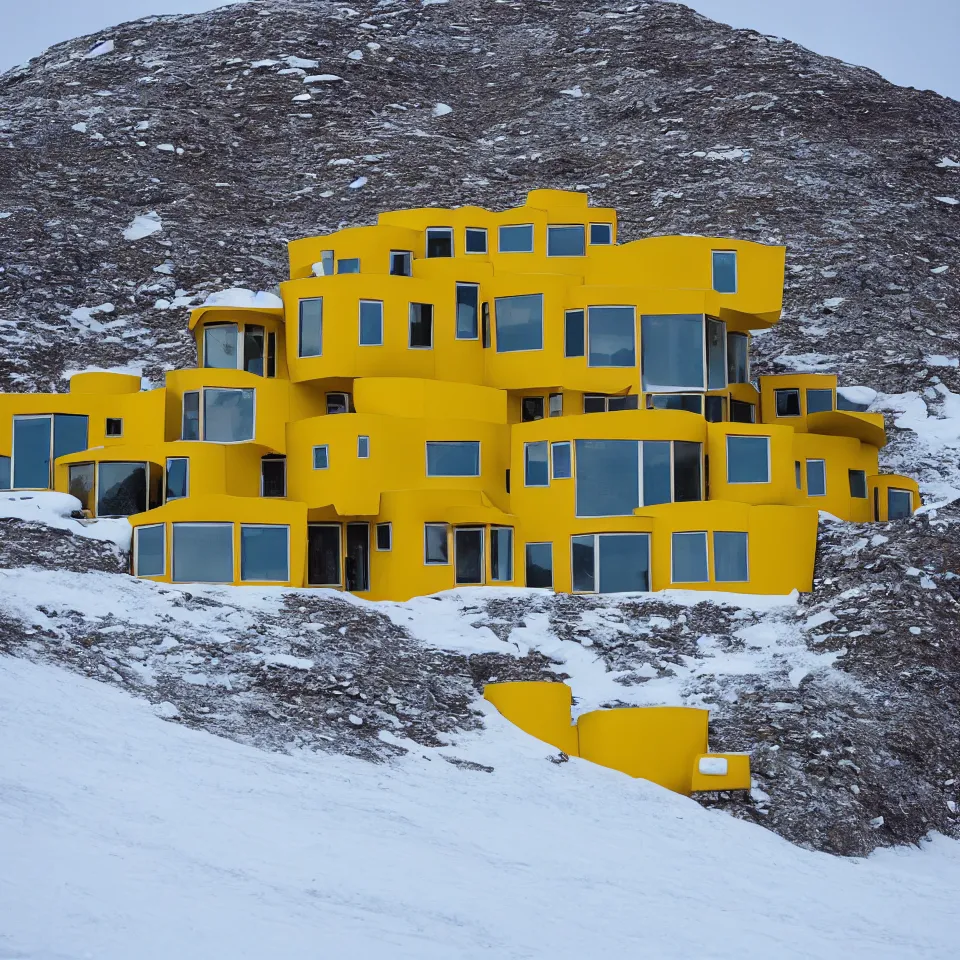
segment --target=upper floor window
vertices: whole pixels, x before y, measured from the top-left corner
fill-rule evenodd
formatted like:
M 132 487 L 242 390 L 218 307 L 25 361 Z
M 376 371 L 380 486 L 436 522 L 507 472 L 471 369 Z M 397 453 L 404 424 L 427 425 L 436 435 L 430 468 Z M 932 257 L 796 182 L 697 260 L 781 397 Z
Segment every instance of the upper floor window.
M 480 441 L 427 441 L 426 446 L 426 476 L 431 477 L 480 477 Z
M 123 436 L 123 418 L 111 418 L 109 417 L 105 419 L 105 429 L 104 433 L 105 437 L 116 438 Z
M 165 502 L 189 496 L 189 458 L 183 457 L 166 458 Z
M 748 402 L 730 399 L 730 422 L 754 423 L 756 419 L 755 405 Z
M 729 383 L 745 384 L 749 382 L 749 336 L 742 333 L 727 333 L 727 378 Z
M 366 435 L 359 435 L 357 438 L 357 457 L 361 459 L 366 459 L 370 457 L 370 438 Z
M 826 474 L 825 461 L 821 459 L 807 459 L 806 464 L 807 496 L 816 496 L 826 496 Z
M 635 308 L 630 306 L 590 306 L 588 310 L 588 344 L 589 348 L 588 365 L 596 367 L 634 367 L 636 363 L 636 333 Z
M 471 283 L 456 283 L 456 339 L 465 340 L 477 340 L 479 335 L 479 285 Z
M 725 420 L 726 398 L 721 396 L 708 396 L 704 398 L 705 408 L 704 418 L 709 422 L 722 422 Z
M 551 443 L 551 470 L 553 479 L 568 479 L 572 478 L 572 455 L 571 450 L 572 446 L 570 441 L 561 441 Z
M 712 278 L 714 291 L 727 294 L 737 293 L 737 256 L 735 251 L 712 251 Z
M 269 454 L 261 457 L 261 481 L 260 496 L 267 498 L 282 498 L 286 496 L 286 457 L 278 454 Z
M 613 233 L 612 224 L 604 223 L 590 223 L 590 245 L 610 245 L 613 241 Z
M 243 370 L 259 376 L 264 376 L 264 349 L 265 333 L 264 326 L 245 324 L 243 331 Z
M 360 273 L 360 258 L 345 258 L 337 260 L 337 274 L 356 274 Z
M 807 389 L 806 394 L 807 414 L 832 411 L 833 409 L 833 393 L 832 389 Z
M 360 300 L 359 305 L 359 345 L 364 346 L 383 345 L 383 302 L 378 300 Z
M 299 305 L 299 357 L 318 357 L 322 355 L 322 332 L 323 298 L 311 298 L 300 300 Z
M 313 470 L 329 469 L 329 446 L 326 444 L 314 445 L 312 452 L 313 456 Z
M 565 357 L 583 357 L 585 353 L 585 332 L 584 309 L 566 310 L 564 317 L 565 345 Z
M 545 401 L 543 396 L 521 397 L 521 422 L 530 422 L 543 419 L 545 414 Z
M 783 389 L 774 391 L 775 395 L 776 417 L 797 417 L 801 416 L 800 394 L 799 389 Z
M 533 227 L 531 223 L 521 225 L 505 225 L 499 227 L 499 237 L 498 248 L 500 253 L 532 253 L 534 248 Z
M 646 396 L 646 405 L 648 409 L 678 410 L 695 413 L 699 415 L 703 413 L 703 396 L 699 394 L 671 394 L 651 395 Z
M 552 418 L 562 416 L 563 410 L 563 397 L 562 393 L 549 393 L 548 410 L 548 416 Z
M 57 414 L 53 415 L 22 415 L 13 417 L 12 442 L 12 489 L 47 489 L 51 487 L 51 469 L 54 460 L 58 457 L 88 449 L 88 419 L 86 415 Z
M 390 256 L 390 274 L 395 275 L 408 277 L 412 275 L 412 262 L 413 256 L 411 252 L 407 251 L 391 251 Z
M 254 440 L 255 408 L 255 389 L 204 388 L 200 391 L 190 391 L 183 394 L 182 440 L 203 440 L 209 442 L 230 443 Z M 200 402 L 202 392 L 202 407 Z
M 861 470 L 848 470 L 850 494 L 854 498 L 866 499 L 868 495 L 867 480 L 866 472 Z
M 726 327 L 725 322 L 708 317 L 706 324 L 707 382 L 707 389 L 712 390 L 725 389 L 727 384 Z
M 352 398 L 350 393 L 340 392 L 331 392 L 326 394 L 326 412 L 328 415 L 345 414 L 351 412 L 351 404 Z
M 543 294 L 528 294 L 495 299 L 496 347 L 497 352 L 510 352 L 543 349 Z
M 731 484 L 744 483 L 770 483 L 770 437 L 738 436 L 727 436 L 727 482 Z
M 409 348 L 430 349 L 433 345 L 432 339 L 433 333 L 433 305 L 425 303 L 409 303 Z
M 486 228 L 472 228 L 468 227 L 465 231 L 465 252 L 468 254 L 486 254 L 488 251 L 488 237 Z
M 204 326 L 203 349 L 204 367 L 218 369 L 238 369 L 238 325 L 234 323 L 212 323 Z
M 639 396 L 635 394 L 627 395 L 583 394 L 583 413 L 612 412 L 627 410 L 639 410 Z
M 426 258 L 448 258 L 454 256 L 454 246 L 453 229 L 449 227 L 434 227 L 426 229 Z
M 581 257 L 585 255 L 585 227 L 580 224 L 575 225 L 547 225 L 547 256 L 552 257 Z
M 539 441 L 524 444 L 524 480 L 525 486 L 549 486 L 548 445 L 547 441 Z
M 671 315 L 644 315 L 641 320 L 641 357 L 643 390 L 653 392 L 668 392 L 679 389 L 703 390 L 705 386 L 704 353 L 704 316 L 694 314 L 675 314 Z
M 334 272 L 334 250 L 326 250 L 321 252 L 321 257 L 319 261 L 313 265 L 313 271 L 316 276 L 331 276 Z

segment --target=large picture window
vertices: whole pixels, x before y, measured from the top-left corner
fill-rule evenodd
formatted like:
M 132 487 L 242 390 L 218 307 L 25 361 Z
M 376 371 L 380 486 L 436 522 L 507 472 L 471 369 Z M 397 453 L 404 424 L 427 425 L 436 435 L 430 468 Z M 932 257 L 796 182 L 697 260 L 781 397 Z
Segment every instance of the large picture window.
M 495 299 L 496 349 L 500 353 L 543 349 L 543 294 L 528 294 Z
M 97 503 L 97 517 L 121 517 L 130 516 L 147 510 L 148 465 L 144 462 L 104 462 L 98 464 Z
M 620 593 L 625 592 L 647 592 L 650 588 L 649 535 L 644 533 L 611 533 L 596 535 L 576 536 L 572 538 L 572 584 L 574 592 Z
M 431 477 L 480 477 L 480 441 L 427 441 L 426 446 L 426 476 Z
M 285 525 L 275 525 L 243 524 L 241 528 L 241 581 L 289 582 L 289 527 Z
M 585 225 L 578 224 L 576 225 L 547 225 L 547 257 L 581 257 L 585 255 Z
M 157 524 L 140 526 L 134 529 L 134 575 L 141 577 L 164 576 L 166 572 L 165 541 L 165 524 Z
M 88 444 L 88 419 L 86 415 L 57 414 L 53 415 L 36 415 L 14 416 L 12 427 L 12 488 L 17 489 L 47 489 L 51 487 L 51 470 L 53 459 L 85 450 Z
M 709 582 L 707 547 L 707 534 L 703 532 L 674 532 L 672 536 L 671 571 L 671 582 L 677 583 Z
M 232 583 L 234 579 L 233 523 L 173 523 L 173 582 L 186 582 Z
M 727 436 L 727 482 L 731 484 L 742 483 L 770 483 L 770 437 L 736 436 Z
M 322 355 L 322 334 L 323 298 L 312 298 L 299 301 L 299 356 L 304 358 L 311 357 L 317 357 Z
M 636 367 L 636 355 L 635 308 L 627 306 L 591 306 L 588 310 L 589 365 L 596 367 Z
M 668 392 L 688 389 L 703 390 L 705 386 L 704 353 L 704 316 L 694 314 L 675 314 L 671 315 L 644 315 L 641 320 L 641 355 L 643 388 L 644 392 Z
M 202 427 L 203 439 L 208 442 L 229 443 L 254 440 L 254 405 L 255 389 L 215 388 L 204 388 L 203 393 L 203 422 Z
M 533 224 L 523 225 L 505 225 L 499 227 L 499 239 L 498 248 L 500 253 L 532 253 L 534 248 L 533 233 Z

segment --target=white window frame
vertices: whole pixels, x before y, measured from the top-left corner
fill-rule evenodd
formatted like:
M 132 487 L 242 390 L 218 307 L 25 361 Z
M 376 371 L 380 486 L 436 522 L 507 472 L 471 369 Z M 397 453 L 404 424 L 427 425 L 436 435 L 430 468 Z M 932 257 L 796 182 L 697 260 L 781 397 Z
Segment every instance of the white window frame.
M 423 539 L 423 566 L 450 566 L 452 562 L 451 535 L 451 525 L 446 522 L 424 522 Z M 427 560 L 426 540 L 428 527 L 443 527 L 445 531 L 447 550 L 447 557 L 446 561 Z
M 522 465 L 523 477 L 523 484 L 524 488 L 541 489 L 549 488 L 551 484 L 551 453 L 549 441 L 545 440 L 524 442 L 523 447 L 523 461 Z M 527 482 L 527 450 L 529 446 L 544 444 L 547 452 L 546 463 L 546 468 L 547 478 L 546 483 L 540 484 L 531 484 Z
M 727 434 L 725 446 L 726 468 L 726 482 L 731 485 L 744 486 L 764 483 L 768 484 L 772 482 L 772 448 L 771 437 L 767 435 L 759 435 Z M 763 439 L 767 441 L 767 480 L 758 481 L 730 481 L 730 455 L 729 442 L 731 438 Z
M 480 339 L 481 335 L 481 308 L 480 285 L 477 283 L 462 281 L 455 282 L 455 314 L 454 321 L 455 339 L 461 341 L 476 341 Z M 473 288 L 476 292 L 477 303 L 476 318 L 476 335 L 471 337 L 461 336 L 459 332 L 459 321 L 456 315 L 457 299 L 458 290 L 462 287 L 468 287 Z
M 104 426 L 104 436 L 111 439 L 122 438 L 124 435 L 124 418 L 120 417 L 105 417 Z M 120 425 L 120 433 L 108 433 L 107 428 L 110 421 L 118 422 Z
M 20 414 L 12 416 L 11 437 L 11 461 L 10 465 L 11 485 L 11 490 L 49 490 L 53 488 L 54 455 L 54 414 Z M 14 434 L 14 424 L 21 420 L 35 420 L 44 419 L 49 420 L 49 459 L 48 482 L 47 486 L 42 488 L 32 487 L 26 487 L 20 488 L 14 487 L 15 467 L 13 438 Z
M 487 584 L 487 564 L 488 540 L 486 526 L 482 524 L 462 524 L 453 526 L 452 531 L 454 585 L 460 587 L 480 586 Z M 459 582 L 457 578 L 457 568 L 458 536 L 460 532 L 467 533 L 480 532 L 480 551 L 481 575 L 479 581 Z
M 600 536 L 642 536 L 646 538 L 648 588 L 647 593 L 652 592 L 652 534 L 648 531 L 610 531 L 596 534 L 583 533 L 579 534 L 570 534 L 569 539 L 569 549 L 571 594 L 580 595 L 600 595 L 600 561 L 599 540 Z M 573 538 L 592 536 L 594 541 L 593 545 L 594 553 L 594 568 L 593 572 L 594 586 L 594 591 L 574 591 L 573 586 Z
M 167 554 L 168 550 L 166 531 L 166 523 L 158 523 L 139 525 L 134 528 L 133 560 L 134 576 L 139 577 L 165 577 L 167 574 L 168 560 Z M 163 550 L 162 571 L 158 574 L 142 574 L 139 570 L 139 537 L 141 529 L 154 529 L 158 527 L 163 528 Z
M 357 459 L 370 459 L 370 439 L 369 435 L 357 435 Z
M 312 466 L 313 470 L 326 470 L 330 468 L 330 461 L 329 444 L 325 443 L 323 444 L 317 444 L 312 446 Z M 326 466 L 316 466 L 316 459 L 317 451 L 323 448 L 326 452 Z
M 638 341 L 638 326 L 636 306 L 625 304 L 594 304 L 584 308 L 585 320 L 584 355 L 589 369 L 633 370 L 638 368 L 640 361 L 640 353 Z M 633 319 L 633 342 L 634 362 L 628 365 L 616 366 L 596 364 L 591 363 L 591 354 L 590 343 L 592 322 L 591 324 L 590 314 L 593 309 L 611 307 L 618 309 L 628 309 L 632 311 Z
M 569 440 L 564 441 L 554 441 L 550 443 L 550 452 L 549 456 L 550 462 L 550 468 L 549 475 L 551 480 L 556 480 L 573 479 L 574 475 L 573 452 L 573 442 Z M 566 446 L 569 450 L 569 456 L 570 472 L 568 476 L 564 477 L 557 477 L 555 470 L 555 465 L 554 452 L 556 447 Z
M 374 547 L 376 552 L 392 552 L 392 522 L 375 523 L 374 539 Z M 386 528 L 388 531 L 389 546 L 383 548 L 379 546 L 379 532 L 381 528 Z
M 464 255 L 477 256 L 488 255 L 489 251 L 489 245 L 488 228 L 484 227 L 466 227 L 464 234 Z M 470 232 L 482 233 L 484 240 L 484 251 L 471 251 L 468 249 L 467 236 Z
M 189 497 L 190 485 L 190 457 L 186 456 L 175 456 L 171 457 L 167 457 L 164 466 L 164 480 L 163 503 L 172 502 Z M 169 500 L 166 493 L 167 487 L 167 477 L 169 470 L 169 465 L 172 460 L 184 460 L 186 463 L 186 491 L 182 497 L 175 497 Z
M 546 228 L 546 254 L 548 258 L 561 258 L 582 257 L 586 257 L 586 249 L 589 244 L 588 229 L 587 225 L 580 223 L 558 223 L 556 224 L 548 224 Z M 584 254 L 550 254 L 550 237 L 551 231 L 555 229 L 571 228 L 580 227 L 584 232 Z
M 389 263 L 390 271 L 389 275 L 397 276 L 412 277 L 413 252 L 408 250 L 391 250 Z M 404 256 L 407 272 L 398 274 L 392 272 L 393 260 L 394 256 Z
M 708 531 L 671 531 L 671 584 L 682 583 L 710 583 L 710 548 Z M 695 536 L 702 537 L 702 543 L 703 543 L 706 577 L 701 580 L 680 579 L 676 578 L 675 563 L 674 539 L 679 536 Z
M 283 498 L 287 497 L 287 463 L 286 458 L 284 455 L 282 459 L 278 457 L 271 458 L 261 457 L 260 462 L 261 469 L 260 476 L 260 498 L 264 497 L 264 489 L 263 466 L 265 462 L 270 462 L 274 463 L 279 462 L 283 463 L 284 467 L 283 472 Z M 278 498 L 267 498 L 270 499 L 280 499 Z
M 809 497 L 827 497 L 827 479 L 826 460 L 822 458 L 807 458 L 805 462 L 804 476 L 806 483 L 806 495 Z M 819 494 L 810 493 L 809 471 L 811 463 L 818 463 L 822 465 L 823 485 L 823 493 Z
M 706 313 L 699 313 L 681 314 L 690 317 L 700 316 L 701 321 L 702 380 L 699 386 L 683 386 L 671 387 L 667 385 L 661 385 L 664 389 L 648 390 L 645 384 L 647 379 L 644 372 L 643 359 L 643 342 L 642 323 L 645 316 L 663 316 L 663 314 L 638 314 L 636 330 L 638 338 L 637 356 L 640 373 L 641 393 L 651 392 L 656 394 L 679 393 L 707 392 L 709 380 L 707 341 L 707 324 L 709 317 Z M 587 341 L 585 353 L 589 354 L 589 345 Z
M 451 259 L 456 256 L 455 239 L 455 231 L 453 227 L 447 226 L 434 226 L 425 228 L 424 245 L 424 259 Z M 429 243 L 432 233 L 444 233 L 449 235 L 451 253 L 449 258 L 439 257 L 430 257 L 428 252 L 429 248 Z
M 535 225 L 532 222 L 528 223 L 518 223 L 502 224 L 498 225 L 498 254 L 530 254 L 534 252 L 535 248 Z M 504 251 L 502 248 L 501 235 L 501 231 L 506 228 L 515 228 L 518 227 L 530 227 L 530 249 L 526 250 Z
M 319 263 L 321 267 L 321 273 L 317 276 L 333 276 L 335 272 L 335 251 L 331 249 L 321 251 Z M 331 266 L 329 272 L 327 270 L 327 265 Z
M 323 356 L 323 340 L 324 316 L 323 297 L 307 297 L 299 299 L 298 306 L 297 357 L 303 359 L 313 359 Z M 303 354 L 302 334 L 303 314 L 303 304 L 309 302 L 320 301 L 320 349 L 318 353 L 314 354 Z
M 732 254 L 734 258 L 734 290 L 720 295 L 733 295 L 739 292 L 739 265 L 737 251 L 730 249 L 711 249 L 711 287 L 713 291 L 719 293 L 716 289 L 715 280 L 715 265 L 716 263 L 715 254 Z
M 290 582 L 291 564 L 291 547 L 290 524 L 244 523 L 240 523 L 239 543 L 240 547 L 239 566 L 240 579 L 236 582 L 243 583 L 273 583 L 284 584 Z M 247 528 L 279 528 L 284 529 L 286 536 L 286 579 L 280 580 L 262 580 L 258 579 L 248 580 L 243 578 L 243 540 L 242 531 Z
M 489 547 L 490 575 L 489 579 L 491 583 L 513 583 L 516 579 L 515 563 L 516 543 L 516 534 L 515 527 L 504 524 L 491 524 L 489 530 L 489 538 L 485 537 L 489 542 Z M 511 577 L 504 579 L 496 577 L 493 565 L 492 548 L 494 541 L 496 532 L 502 530 L 508 530 L 510 533 L 510 554 L 509 563 Z
M 208 323 L 204 323 L 202 329 L 203 354 L 202 359 L 203 363 L 201 369 L 226 369 L 243 370 L 243 324 L 239 322 L 227 321 L 215 321 Z M 236 327 L 236 365 L 231 368 L 214 368 L 206 366 L 207 342 L 207 333 L 212 329 L 225 326 L 232 326 Z
M 541 342 L 541 347 L 526 348 L 519 350 L 500 350 L 498 331 L 496 337 L 495 353 L 517 354 L 522 353 L 542 352 L 545 348 L 546 340 L 545 295 L 541 292 L 531 294 L 512 294 L 494 298 L 493 327 L 497 328 L 497 305 L 500 301 L 513 299 L 517 297 L 536 296 L 540 298 L 541 312 L 540 324 Z
M 792 388 L 786 387 L 774 389 L 774 414 L 777 419 L 792 419 L 802 417 L 804 409 L 803 396 L 801 389 L 797 387 Z M 780 414 L 778 408 L 778 395 L 782 393 L 791 393 L 797 393 L 797 402 L 798 414 Z
M 215 521 L 211 522 L 201 521 L 191 521 L 187 522 L 174 522 L 171 526 L 171 548 L 170 571 L 171 583 L 201 583 L 232 584 L 236 582 L 237 544 L 236 524 L 231 521 Z M 175 530 L 177 526 L 188 527 L 229 527 L 231 531 L 231 571 L 233 579 L 229 580 L 213 581 L 176 580 L 174 575 L 175 565 Z
M 384 302 L 381 300 L 363 298 L 358 301 L 358 346 L 363 347 L 375 347 L 384 345 Z M 362 337 L 362 316 L 364 304 L 379 305 L 379 338 L 377 342 L 373 343 L 364 343 Z
M 151 466 L 150 461 L 130 460 L 116 460 L 110 459 L 93 461 L 95 469 L 94 508 L 92 512 L 96 518 L 122 518 L 112 514 L 101 515 L 99 508 L 99 494 L 101 490 L 101 467 L 105 464 L 118 464 L 145 465 L 145 487 L 144 510 L 139 512 L 146 512 L 150 510 Z
M 220 445 L 232 445 L 255 442 L 257 433 L 257 387 L 248 387 L 210 386 L 184 392 L 181 398 L 181 438 L 179 442 L 189 442 L 212 443 Z M 205 394 L 207 390 L 228 391 L 233 391 L 253 390 L 253 435 L 247 439 L 231 441 L 209 441 L 205 439 Z M 198 440 L 184 440 L 182 435 L 184 418 L 183 413 L 184 401 L 186 396 L 198 393 Z
M 713 564 L 714 583 L 746 583 L 750 582 L 750 546 L 749 531 L 744 531 L 715 530 L 711 532 L 711 549 Z M 716 567 L 716 542 L 715 538 L 718 533 L 729 533 L 741 535 L 746 538 L 746 575 L 745 579 L 739 580 L 722 580 L 718 577 Z
M 890 486 L 885 489 L 887 489 L 886 504 L 886 511 L 888 515 L 888 519 L 887 522 L 894 522 L 889 520 L 890 506 L 890 494 L 893 493 L 908 495 L 910 502 L 910 510 L 912 515 L 915 511 L 914 502 L 914 495 L 913 491 L 908 489 Z
M 429 478 L 469 478 L 480 477 L 482 474 L 482 442 L 469 440 L 446 440 L 444 441 L 425 441 L 425 476 Z M 459 446 L 467 443 L 475 444 L 477 448 L 477 472 L 474 474 L 439 474 L 431 473 L 429 469 L 429 447 L 435 446 L 455 444 Z

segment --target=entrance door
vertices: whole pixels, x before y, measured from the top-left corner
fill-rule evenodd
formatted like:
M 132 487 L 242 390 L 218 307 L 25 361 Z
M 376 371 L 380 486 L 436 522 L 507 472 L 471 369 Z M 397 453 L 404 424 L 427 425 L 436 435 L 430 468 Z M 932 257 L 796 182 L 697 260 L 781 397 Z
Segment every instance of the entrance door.
M 347 523 L 345 568 L 346 576 L 346 590 L 353 592 L 364 592 L 369 590 L 369 523 Z
M 481 526 L 476 528 L 455 528 L 455 575 L 457 584 L 482 584 L 484 580 L 484 530 Z
M 342 582 L 341 575 L 341 528 L 339 524 L 309 524 L 308 529 L 308 584 L 312 586 L 340 586 Z

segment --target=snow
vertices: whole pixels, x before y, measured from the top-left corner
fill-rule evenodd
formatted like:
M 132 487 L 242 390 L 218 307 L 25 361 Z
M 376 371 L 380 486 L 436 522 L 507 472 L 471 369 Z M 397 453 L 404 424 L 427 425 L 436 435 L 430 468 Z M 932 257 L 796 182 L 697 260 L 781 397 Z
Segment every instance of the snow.
M 261 291 L 255 292 L 246 288 L 231 288 L 209 294 L 202 306 L 225 306 L 243 308 L 267 308 L 278 309 L 283 307 L 282 300 L 274 293 Z
M 91 59 L 99 57 L 114 51 L 115 47 L 115 42 L 111 39 L 97 43 L 97 44 L 85 54 L 84 59 Z
M 107 328 L 93 316 L 97 314 L 109 314 L 114 312 L 114 305 L 110 302 L 91 307 L 80 307 L 71 311 L 67 318 L 68 323 L 75 329 L 93 332 L 102 332 Z
M 947 156 L 945 156 L 935 165 L 940 168 L 953 168 L 960 167 L 960 163 Z
M 66 530 L 75 535 L 97 540 L 111 542 L 123 550 L 129 550 L 132 528 L 125 518 L 107 518 L 85 523 L 70 517 L 70 513 L 81 510 L 81 502 L 71 495 L 52 491 L 14 492 L 0 494 L 0 518 L 13 519 L 44 524 L 57 529 Z M 14 571 L 2 571 L 7 576 L 14 575 Z
M 876 400 L 878 395 L 877 391 L 869 387 L 856 385 L 849 386 L 837 386 L 837 393 L 851 403 L 862 405 L 870 405 Z
M 303 83 L 314 83 L 339 81 L 343 80 L 340 76 L 331 74 L 321 74 L 317 75 L 304 76 Z
M 960 200 L 953 197 L 947 196 L 936 196 L 935 199 L 946 204 L 951 205 L 955 205 L 960 204 Z
M 162 231 L 163 227 L 159 214 L 152 210 L 145 214 L 136 216 L 129 226 L 123 232 L 123 238 L 129 241 L 136 241 Z
M 366 185 L 368 181 L 367 177 L 361 176 L 350 183 L 348 186 L 349 189 L 359 189 Z
M 929 366 L 944 367 L 950 367 L 957 368 L 960 362 L 957 357 L 950 357 L 943 355 L 933 355 L 925 358 L 924 363 Z
M 453 108 L 445 103 L 436 103 L 432 109 L 432 115 L 435 117 L 441 117 L 449 114 L 453 112 Z
M 577 99 L 582 98 L 583 96 L 583 92 L 580 85 L 573 86 L 575 87 L 560 90 L 561 94 Z
M 719 757 L 702 757 L 698 763 L 698 772 L 703 775 L 720 776 L 726 776 L 728 772 L 728 759 Z
M 545 746 L 520 732 L 479 700 L 488 728 L 446 748 L 416 748 L 395 763 L 375 765 L 337 755 L 270 755 L 157 717 L 177 717 L 173 704 L 148 705 L 110 687 L 51 667 L 0 658 L 0 720 L 4 729 L 4 803 L 0 808 L 0 908 L 5 956 L 108 960 L 228 957 L 232 960 L 332 956 L 428 960 L 487 958 L 634 956 L 646 951 L 659 960 L 700 957 L 722 960 L 751 956 L 860 960 L 945 959 L 955 957 L 960 845 L 939 836 L 917 848 L 885 851 L 867 860 L 849 861 L 801 850 L 758 827 L 700 807 L 690 800 L 586 762 L 545 763 Z M 486 764 L 493 772 L 457 768 L 443 758 Z

